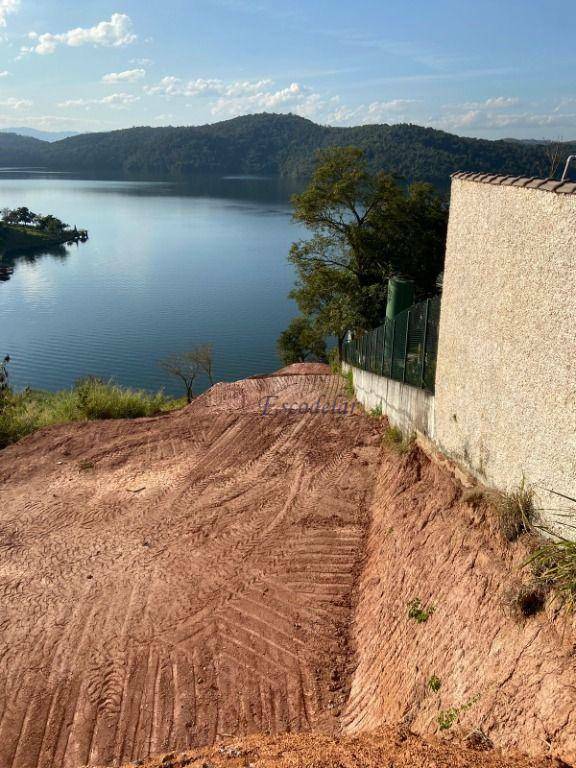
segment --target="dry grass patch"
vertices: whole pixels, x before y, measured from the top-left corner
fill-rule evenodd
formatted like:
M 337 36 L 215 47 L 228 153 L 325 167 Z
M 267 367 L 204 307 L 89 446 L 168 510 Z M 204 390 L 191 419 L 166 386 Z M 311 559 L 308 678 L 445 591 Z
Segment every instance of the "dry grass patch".
M 523 584 L 508 591 L 504 597 L 503 603 L 507 613 L 514 620 L 521 623 L 525 620 L 534 616 L 544 609 L 546 600 L 546 591 L 542 585 L 535 583 Z
M 499 528 L 503 538 L 509 542 L 513 542 L 522 535 L 531 531 L 534 524 L 535 513 L 533 489 L 528 486 L 523 480 L 519 487 L 515 490 L 505 494 L 495 496 L 494 505 L 497 516 Z

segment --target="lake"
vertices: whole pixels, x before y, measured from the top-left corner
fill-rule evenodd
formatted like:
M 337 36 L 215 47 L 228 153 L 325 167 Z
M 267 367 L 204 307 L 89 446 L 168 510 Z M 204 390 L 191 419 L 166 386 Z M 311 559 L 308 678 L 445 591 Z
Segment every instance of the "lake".
M 276 351 L 276 338 L 298 311 L 287 295 L 293 283 L 293 269 L 286 259 L 292 241 L 306 235 L 291 219 L 290 195 L 296 191 L 295 184 L 275 179 L 239 178 L 201 179 L 185 183 L 79 179 L 53 174 L 0 172 L 0 208 L 26 206 L 38 213 L 51 213 L 72 225 L 89 229 L 90 240 L 86 244 L 0 261 L 0 355 L 11 354 L 11 382 L 17 388 L 28 386 L 53 390 L 71 386 L 79 377 L 91 374 L 129 386 L 181 394 L 180 386 L 157 365 L 164 356 L 204 343 L 213 343 L 216 380 L 228 381 L 277 369 L 281 364 Z M 202 379 L 199 390 L 208 384 Z

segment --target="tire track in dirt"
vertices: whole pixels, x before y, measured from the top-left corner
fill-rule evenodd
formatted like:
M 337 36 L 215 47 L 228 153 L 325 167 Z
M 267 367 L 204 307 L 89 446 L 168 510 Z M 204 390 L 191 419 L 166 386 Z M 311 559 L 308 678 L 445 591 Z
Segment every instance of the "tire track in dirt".
M 68 425 L 43 431 L 0 453 L 0 766 L 10 768 L 75 768 L 84 764 L 116 765 L 166 750 L 208 745 L 217 740 L 245 734 L 334 729 L 348 691 L 351 653 L 348 630 L 368 520 L 368 504 L 379 451 L 376 425 L 361 414 L 302 412 L 300 404 L 344 402 L 339 379 L 313 371 L 312 375 L 283 374 L 216 386 L 185 410 L 150 420 Z M 268 396 L 276 409 L 263 416 L 262 407 Z

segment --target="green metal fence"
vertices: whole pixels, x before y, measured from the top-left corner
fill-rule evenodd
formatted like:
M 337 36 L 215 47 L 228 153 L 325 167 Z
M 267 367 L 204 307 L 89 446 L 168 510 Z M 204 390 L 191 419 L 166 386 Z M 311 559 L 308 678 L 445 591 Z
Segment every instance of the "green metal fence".
M 379 327 L 344 345 L 343 354 L 344 362 L 361 369 L 434 392 L 440 308 L 440 298 L 436 297 L 414 305 Z

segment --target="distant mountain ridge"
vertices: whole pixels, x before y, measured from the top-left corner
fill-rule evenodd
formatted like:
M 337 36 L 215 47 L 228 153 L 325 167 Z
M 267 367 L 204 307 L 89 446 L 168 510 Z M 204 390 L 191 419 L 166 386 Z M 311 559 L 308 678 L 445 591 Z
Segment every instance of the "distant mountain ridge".
M 102 133 L 80 134 L 51 143 L 13 134 L 0 134 L 0 166 L 39 165 L 51 170 L 174 177 L 178 178 L 202 174 L 252 174 L 295 177 L 306 177 L 311 173 L 318 150 L 332 145 L 354 145 L 363 148 L 371 168 L 393 173 L 410 181 L 421 180 L 446 185 L 451 173 L 457 170 L 536 176 L 548 176 L 550 163 L 544 145 L 506 140 L 495 141 L 461 137 L 441 131 L 412 124 L 372 125 L 344 128 L 322 126 L 299 116 L 266 113 L 244 116 L 213 124 L 194 127 L 138 127 Z M 564 145 L 567 153 L 574 145 Z
M 73 131 L 48 131 L 27 127 L 11 127 L 7 128 L 1 128 L 0 133 L 10 133 L 33 138 L 49 142 L 52 142 L 79 135 L 79 132 Z

